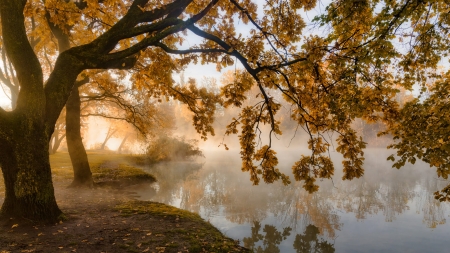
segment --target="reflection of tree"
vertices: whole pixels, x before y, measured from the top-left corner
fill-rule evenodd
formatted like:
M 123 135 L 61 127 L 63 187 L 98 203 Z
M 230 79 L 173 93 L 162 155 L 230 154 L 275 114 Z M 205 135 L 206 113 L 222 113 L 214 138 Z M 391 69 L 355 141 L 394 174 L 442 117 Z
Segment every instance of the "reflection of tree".
M 395 220 L 397 216 L 410 209 L 411 202 L 415 204 L 415 207 L 418 213 L 423 212 L 423 220 L 426 225 L 431 228 L 446 222 L 444 216 L 446 206 L 441 204 L 433 198 L 433 193 L 439 189 L 436 181 L 431 175 L 423 173 L 412 173 L 405 170 L 396 171 L 392 173 L 380 167 L 378 172 L 371 175 L 367 175 L 359 179 L 352 182 L 340 182 L 337 189 L 331 195 L 335 199 L 338 208 L 354 213 L 357 219 L 364 219 L 369 215 L 381 212 L 384 216 L 386 222 L 391 222 Z
M 293 246 L 297 253 L 331 253 L 335 252 L 334 245 L 330 243 L 325 240 L 318 238 L 319 233 L 319 228 L 311 224 L 306 227 L 305 232 L 301 235 L 297 233 Z
M 385 203 L 383 212 L 385 217 L 385 222 L 392 222 L 396 216 L 402 213 L 407 210 L 409 210 L 408 201 L 414 197 L 413 189 L 414 185 L 409 182 L 396 182 L 398 183 L 388 185 L 380 189 L 383 194 L 382 197 L 383 202 Z
M 154 175 L 157 179 L 157 190 L 158 194 L 155 196 L 146 196 L 144 192 L 139 193 L 143 199 L 149 200 L 156 201 L 169 204 L 174 200 L 174 198 L 180 195 L 181 188 L 187 178 L 191 175 L 198 171 L 202 168 L 203 164 L 190 162 L 169 162 L 165 163 L 161 163 L 157 164 L 149 165 L 146 171 Z
M 180 194 L 181 208 L 199 213 L 201 209 L 207 220 L 212 214 L 218 213 L 220 208 L 223 207 L 223 213 L 229 221 L 240 224 L 257 220 L 259 221 L 264 219 L 271 214 L 283 220 L 283 223 L 295 229 L 300 224 L 301 228 L 311 223 L 319 227 L 321 232 L 333 238 L 335 235 L 335 230 L 339 230 L 342 224 L 339 221 L 339 216 L 337 215 L 331 202 L 327 201 L 328 197 L 328 192 L 312 194 L 308 193 L 296 183 L 286 186 L 280 183 L 269 185 L 263 185 L 254 186 L 248 183 L 248 179 L 241 177 L 232 171 L 217 169 L 212 170 L 202 169 L 190 175 L 181 186 Z
M 372 214 L 384 215 L 386 222 L 394 221 L 397 215 L 409 210 L 411 204 L 416 204 L 416 210 L 423 213 L 424 223 L 430 228 L 446 222 L 445 216 L 447 205 L 439 203 L 432 198 L 432 192 L 437 190 L 436 180 L 431 178 L 428 174 L 404 170 L 392 172 L 391 166 L 382 166 L 378 155 L 372 164 L 368 162 L 368 166 L 373 166 L 377 170 L 368 170 L 364 177 L 350 182 L 345 181 L 332 184 L 322 183 L 319 193 L 309 194 L 296 182 L 286 186 L 278 182 L 270 185 L 262 184 L 255 186 L 251 185 L 246 175 L 240 174 L 234 163 L 229 163 L 227 158 L 220 159 L 216 157 L 214 163 L 206 163 L 202 169 L 192 170 L 188 173 L 182 174 L 176 177 L 166 176 L 167 182 L 159 181 L 162 189 L 169 189 L 171 193 L 161 193 L 165 200 L 155 199 L 170 204 L 176 197 L 182 208 L 199 213 L 206 219 L 213 219 L 217 215 L 225 217 L 228 221 L 241 224 L 248 223 L 253 224 L 251 236 L 244 238 L 244 245 L 258 252 L 279 252 L 278 247 L 283 240 L 295 240 L 294 247 L 297 252 L 334 252 L 334 247 L 323 239 L 336 238 L 336 232 L 342 228 L 341 218 L 339 214 L 340 210 L 354 213 L 357 219 L 363 219 Z M 160 171 L 164 174 L 178 173 L 176 169 L 166 168 Z M 263 225 L 269 219 L 275 218 L 276 222 Z M 305 232 L 294 237 L 300 230 Z
M 416 209 L 418 213 L 421 211 L 423 212 L 423 223 L 429 228 L 436 228 L 436 226 L 441 225 L 446 223 L 445 215 L 446 213 L 446 204 L 438 201 L 434 198 L 431 193 L 437 191 L 443 187 L 442 183 L 445 184 L 447 183 L 440 181 L 433 178 L 423 179 L 423 184 L 427 190 L 419 192 L 419 199 L 416 203 L 417 206 Z
M 424 214 L 423 221 L 429 229 L 430 228 L 436 228 L 437 225 L 442 225 L 446 223 L 445 214 L 445 210 L 442 203 L 438 201 L 432 196 L 427 192 L 428 193 L 424 194 L 426 199 L 424 204 L 422 208 L 423 214 Z
M 320 228 L 320 233 L 322 234 L 326 233 L 329 237 L 334 238 L 335 236 L 335 231 L 340 229 L 341 225 L 339 216 L 336 213 L 335 207 L 332 204 L 332 202 L 328 201 L 330 192 L 326 191 L 310 194 L 307 192 L 297 184 L 292 184 L 294 185 L 286 187 L 282 186 L 278 189 L 276 196 L 277 203 L 270 205 L 270 209 L 276 216 L 285 217 L 285 221 L 288 221 L 288 224 L 295 228 L 299 220 L 301 221 L 301 225 L 305 226 L 309 224 L 313 224 Z
M 268 188 L 260 187 L 254 187 L 245 179 L 241 178 L 235 174 L 240 172 L 221 171 L 220 169 L 208 170 L 204 169 L 190 175 L 184 182 L 181 187 L 180 195 L 181 203 L 180 207 L 191 211 L 199 213 L 201 208 L 208 219 L 210 214 L 217 213 L 220 207 L 224 207 L 224 213 L 227 219 L 232 222 L 241 224 L 245 222 L 250 222 L 254 220 L 261 220 L 266 217 L 269 206 L 276 202 L 267 194 L 262 194 Z
M 215 171 L 208 173 L 204 173 L 204 170 L 201 170 L 189 176 L 182 186 L 181 198 L 181 202 L 180 207 L 194 212 L 199 213 L 201 208 L 206 212 L 206 216 L 209 217 L 210 214 L 218 212 L 219 208 L 223 203 L 227 191 L 226 186 L 222 180 L 219 180 L 220 175 Z
M 384 214 L 386 222 L 391 222 L 395 219 L 396 215 L 400 214 L 409 209 L 408 202 L 410 200 L 414 197 L 414 181 L 408 182 L 402 182 L 405 180 L 392 180 L 383 182 L 375 180 L 372 180 L 368 177 L 360 180 L 352 184 L 345 184 L 337 194 L 341 196 L 338 197 L 338 207 L 342 208 L 346 211 L 355 213 L 356 219 L 365 219 L 368 214 L 377 214 L 380 210 Z
M 254 221 L 251 230 L 252 232 L 251 237 L 245 237 L 243 240 L 245 248 L 246 247 L 257 253 L 276 253 L 280 252 L 278 245 L 289 236 L 292 229 L 289 227 L 284 228 L 282 232 L 279 232 L 274 226 L 270 225 L 265 225 L 262 231 L 265 234 L 260 234 L 261 226 L 260 222 Z M 262 241 L 263 246 L 257 246 L 255 249 L 255 244 L 260 241 Z
M 353 212 L 358 220 L 366 218 L 367 214 L 371 214 L 378 213 L 378 211 L 383 209 L 383 204 L 378 197 L 377 193 L 378 187 L 374 186 L 376 185 L 367 183 L 364 178 L 359 180 L 359 182 L 356 181 L 352 184 L 345 185 L 339 188 L 343 189 L 334 195 L 337 203 L 337 207 L 343 209 L 347 212 Z

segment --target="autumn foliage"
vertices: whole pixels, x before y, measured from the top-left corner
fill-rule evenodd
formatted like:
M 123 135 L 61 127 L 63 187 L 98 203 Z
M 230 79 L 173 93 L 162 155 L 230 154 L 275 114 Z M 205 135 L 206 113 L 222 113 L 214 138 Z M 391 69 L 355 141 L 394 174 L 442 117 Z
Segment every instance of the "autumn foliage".
M 13 212 L 18 202 L 23 207 L 33 205 L 40 197 L 39 188 L 46 187 L 49 196 L 53 196 L 47 155 L 34 150 L 46 150 L 57 119 L 77 81 L 101 79 L 103 68 L 111 76 L 129 80 L 133 91 L 140 91 L 139 99 L 158 100 L 174 99 L 187 105 L 193 116 L 193 124 L 203 138 L 215 134 L 212 125 L 217 105 L 241 107 L 240 113 L 229 125 L 227 134 L 238 134 L 241 146 L 242 170 L 250 172 L 253 183 L 281 180 L 288 184 L 289 178 L 277 169 L 277 158 L 271 139 L 281 134 L 280 115 L 281 101 L 271 94 L 275 90 L 282 93 L 282 99 L 291 105 L 291 117 L 309 136 L 309 154 L 304 154 L 292 168 L 295 179 L 305 182 L 304 187 L 311 192 L 318 189 L 314 182 L 318 178 L 329 178 L 333 173 L 333 166 L 326 153 L 335 141 L 337 150 L 343 155 L 344 180 L 362 176 L 365 144 L 351 124 L 359 118 L 369 122 L 382 121 L 389 132 L 401 140 L 392 147 L 399 150 L 399 166 L 416 157 L 437 168 L 440 176 L 446 177 L 448 168 L 443 165 L 448 156 L 438 158 L 440 153 L 444 155 L 449 138 L 444 124 L 431 125 L 435 117 L 447 118 L 445 90 L 445 81 L 436 70 L 440 61 L 447 57 L 449 48 L 450 15 L 447 1 L 400 1 L 334 0 L 310 22 L 304 17 L 319 4 L 314 0 L 270 0 L 260 3 L 249 0 L 186 0 L 164 1 L 136 0 L 132 1 L 94 0 L 67 1 L 53 0 L 0 0 L 0 8 L 3 57 L 13 68 L 11 92 L 20 91 L 13 111 L 0 110 L 0 163 L 7 182 L 7 193 L 12 194 L 2 212 Z M 244 71 L 236 71 L 234 80 L 223 86 L 220 95 L 196 84 L 177 85 L 171 75 L 193 64 L 215 64 L 218 71 L 238 63 Z M 427 83 L 440 80 L 427 98 L 418 99 L 402 107 L 396 99 L 398 85 L 408 90 L 418 87 L 427 87 Z M 259 92 L 256 103 L 244 106 L 245 94 L 255 86 Z M 430 139 L 415 142 L 408 139 L 412 132 L 419 133 L 424 130 Z M 263 124 L 269 127 L 267 143 L 259 142 Z M 14 190 L 19 184 L 30 190 L 14 197 Z M 45 176 L 37 183 L 31 180 L 37 174 Z M 414 121 L 408 121 L 406 115 L 414 115 Z M 30 141 L 37 147 L 28 149 Z M 40 159 L 42 166 L 32 165 Z M 54 214 L 59 212 L 53 203 Z M 326 138 L 333 132 L 333 138 Z

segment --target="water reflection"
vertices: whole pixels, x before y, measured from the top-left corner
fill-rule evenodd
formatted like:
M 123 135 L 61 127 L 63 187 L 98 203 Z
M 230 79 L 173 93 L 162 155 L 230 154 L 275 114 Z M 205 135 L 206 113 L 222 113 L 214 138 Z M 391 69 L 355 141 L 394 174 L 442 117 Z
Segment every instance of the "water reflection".
M 263 229 L 260 222 L 254 221 L 251 230 L 251 236 L 243 238 L 243 245 L 256 253 L 277 253 L 281 252 L 279 247 L 282 241 L 286 240 L 291 234 L 292 228 L 288 227 L 282 228 L 279 231 L 275 226 L 266 224 Z M 319 228 L 309 223 L 302 234 L 296 234 L 293 244 L 293 249 L 298 253 L 334 253 L 335 251 L 333 244 L 320 237 L 320 232 Z
M 305 229 L 304 233 L 300 235 L 296 235 L 293 246 L 297 253 L 334 253 L 335 251 L 334 245 L 318 237 L 319 233 L 319 229 L 315 226 L 310 224 Z
M 280 251 L 278 246 L 282 241 L 287 239 L 290 234 L 292 229 L 289 227 L 283 228 L 282 231 L 278 231 L 276 227 L 271 225 L 265 225 L 261 232 L 261 225 L 259 221 L 255 221 L 251 229 L 251 236 L 243 238 L 244 246 L 252 250 L 257 253 L 279 253 Z M 261 241 L 264 246 L 256 246 L 255 244 Z
M 209 153 L 204 164 L 192 163 L 173 163 L 149 167 L 148 170 L 156 175 L 159 180 L 156 193 L 150 191 L 139 193 L 143 199 L 163 202 L 198 213 L 231 237 L 239 240 L 247 247 L 252 248 L 256 252 L 335 252 L 335 247 L 337 252 L 370 252 L 383 247 L 382 252 L 397 252 L 399 247 L 411 239 L 412 243 L 420 243 L 420 247 L 411 246 L 411 252 L 417 252 L 422 246 L 430 252 L 447 252 L 441 245 L 445 245 L 446 241 L 443 236 L 450 232 L 449 225 L 445 222 L 450 210 L 448 204 L 435 201 L 432 193 L 449 183 L 437 179 L 432 171 L 423 165 L 405 168 L 398 171 L 390 168 L 390 164 L 384 161 L 382 151 L 374 150 L 366 159 L 366 173 L 363 178 L 351 181 L 341 181 L 338 174 L 333 181 L 321 181 L 319 193 L 307 194 L 298 182 L 285 187 L 280 183 L 255 186 L 251 185 L 248 175 L 239 171 L 239 160 L 234 160 L 221 154 L 217 157 Z M 360 251 L 354 249 L 352 243 L 364 243 L 370 248 Z M 403 241 L 395 235 L 400 230 L 409 237 Z M 371 238 L 355 239 L 362 237 L 368 231 L 372 232 Z M 291 155 L 284 159 L 289 169 Z M 420 240 L 413 241 L 414 236 L 420 236 Z M 422 238 L 431 238 L 427 243 Z M 433 234 L 431 228 L 439 232 Z M 418 226 L 416 220 L 423 224 Z M 357 222 L 367 222 L 362 225 Z M 392 227 L 385 225 L 392 223 Z M 377 222 L 381 218 L 383 222 Z

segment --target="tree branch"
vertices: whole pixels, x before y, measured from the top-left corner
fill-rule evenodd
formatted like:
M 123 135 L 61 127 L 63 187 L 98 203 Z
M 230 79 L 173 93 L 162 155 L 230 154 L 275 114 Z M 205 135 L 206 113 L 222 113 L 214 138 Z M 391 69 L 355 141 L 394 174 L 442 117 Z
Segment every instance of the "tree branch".
M 21 89 L 21 93 L 26 93 L 26 96 L 37 97 L 36 90 L 42 90 L 43 85 L 43 75 L 39 61 L 30 44 L 27 36 L 24 23 L 25 20 L 23 12 L 27 0 L 2 0 L 0 3 L 0 11 L 3 40 L 8 57 L 12 63 L 14 65 Z M 23 107 L 27 106 L 27 101 L 19 101 L 18 107 Z
M 196 48 L 184 50 L 178 50 L 169 48 L 168 46 L 162 43 L 159 42 L 154 44 L 164 50 L 166 52 L 172 54 L 182 54 L 201 53 L 218 53 L 231 54 L 227 51 L 222 49 L 196 49 Z

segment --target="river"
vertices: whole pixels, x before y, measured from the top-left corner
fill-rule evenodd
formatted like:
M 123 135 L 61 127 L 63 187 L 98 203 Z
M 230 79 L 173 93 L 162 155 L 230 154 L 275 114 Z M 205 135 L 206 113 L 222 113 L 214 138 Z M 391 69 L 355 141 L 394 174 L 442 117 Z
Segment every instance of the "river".
M 440 203 L 433 198 L 433 193 L 450 182 L 437 177 L 434 169 L 423 163 L 409 164 L 399 170 L 391 168 L 391 162 L 385 159 L 392 151 L 380 149 L 366 149 L 365 174 L 362 178 L 343 182 L 339 154 L 331 153 L 335 163 L 336 173 L 332 180 L 322 180 L 318 193 L 310 194 L 303 190 L 301 183 L 295 182 L 286 187 L 280 182 L 269 184 L 261 183 L 255 187 L 250 181 L 248 173 L 241 172 L 239 154 L 231 151 L 205 151 L 206 158 L 198 162 L 177 162 L 148 166 L 145 170 L 156 175 L 159 181 L 152 190 L 140 190 L 138 194 L 140 199 L 161 202 L 197 213 L 216 227 L 227 236 L 240 241 L 242 245 L 252 249 L 256 252 L 284 253 L 297 252 L 429 252 L 449 252 L 450 224 L 445 220 L 450 217 L 450 203 Z M 278 151 L 280 163 L 279 170 L 285 171 L 293 179 L 290 168 L 303 151 L 286 149 L 282 152 Z

